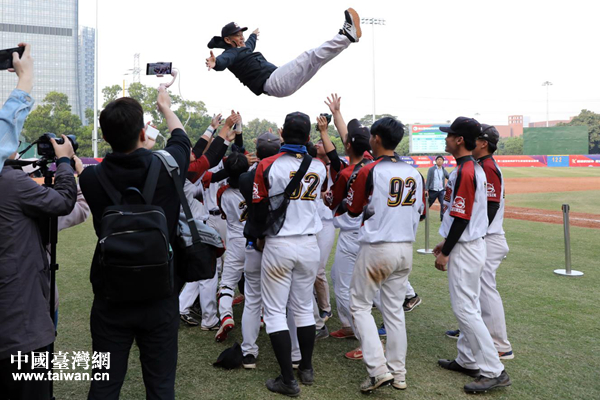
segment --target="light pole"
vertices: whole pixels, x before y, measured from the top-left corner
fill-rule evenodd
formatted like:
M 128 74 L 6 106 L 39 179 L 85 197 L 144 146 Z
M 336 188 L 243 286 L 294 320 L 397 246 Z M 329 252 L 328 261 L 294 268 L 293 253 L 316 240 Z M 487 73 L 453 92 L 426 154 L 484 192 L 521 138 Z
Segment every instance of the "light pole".
M 374 29 L 375 25 L 385 25 L 386 20 L 378 18 L 361 18 L 361 24 L 368 25 L 372 25 L 372 52 L 373 74 L 373 116 L 372 114 L 373 124 L 375 121 L 375 114 L 376 116 L 375 107 L 376 102 L 375 97 L 375 40 Z
M 547 92 L 547 102 L 546 123 L 546 127 L 549 127 L 549 86 L 553 85 L 550 81 L 547 81 L 543 82 L 542 86 L 546 86 Z
M 95 58 L 94 62 L 95 76 L 95 82 L 94 89 L 95 93 L 94 104 L 94 126 L 92 143 L 93 153 L 94 158 L 98 157 L 98 98 L 98 0 L 96 0 L 96 9 L 95 44 Z

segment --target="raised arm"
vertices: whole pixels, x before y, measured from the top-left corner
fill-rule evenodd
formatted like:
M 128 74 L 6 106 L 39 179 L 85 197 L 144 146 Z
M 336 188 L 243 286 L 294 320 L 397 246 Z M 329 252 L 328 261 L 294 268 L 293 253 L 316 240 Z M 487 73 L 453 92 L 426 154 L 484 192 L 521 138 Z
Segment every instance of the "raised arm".
M 341 97 L 336 94 L 331 94 L 331 100 L 328 96 L 325 103 L 329 108 L 332 114 L 333 118 L 334 124 L 339 133 L 343 143 L 346 143 L 347 132 L 347 126 L 342 116 L 340 108 L 341 101 Z
M 169 94 L 164 87 L 165 86 L 160 85 L 158 90 L 158 94 L 157 103 L 159 110 L 166 120 L 169 132 L 172 132 L 176 129 L 180 129 L 184 131 L 183 125 L 175 113 L 171 109 L 171 99 Z

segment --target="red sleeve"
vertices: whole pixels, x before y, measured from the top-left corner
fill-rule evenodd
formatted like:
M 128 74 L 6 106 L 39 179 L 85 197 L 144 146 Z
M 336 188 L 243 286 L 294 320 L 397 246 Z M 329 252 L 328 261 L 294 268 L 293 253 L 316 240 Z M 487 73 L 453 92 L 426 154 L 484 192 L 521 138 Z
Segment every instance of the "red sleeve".
M 494 202 L 498 203 L 501 201 L 502 191 L 502 186 L 501 181 L 500 172 L 494 162 L 490 157 L 484 160 L 482 166 L 484 171 L 486 175 L 487 185 L 487 200 L 490 202 Z
M 211 183 L 213 172 L 209 171 L 206 171 L 202 177 L 202 185 L 204 189 L 208 189 Z
M 454 200 L 451 209 L 450 216 L 466 220 L 470 220 L 474 202 L 475 200 L 475 175 L 474 162 L 466 162 L 458 167 L 456 183 L 454 190 Z
M 227 218 L 225 213 L 221 205 L 221 199 L 223 194 L 229 187 L 229 185 L 223 185 L 218 191 L 216 196 L 217 202 L 218 207 L 221 212 L 221 217 L 222 219 L 226 219 Z
M 192 172 L 195 174 L 192 182 L 194 183 L 210 168 L 209 161 L 205 155 L 202 156 L 189 164 L 188 172 Z
M 337 176 L 337 178 L 331 188 L 331 190 L 325 198 L 325 203 L 330 209 L 334 210 L 342 201 L 347 195 L 347 186 L 352 170 L 348 168 L 343 170 Z M 350 170 L 350 174 L 346 173 Z
M 264 175 L 265 169 L 269 164 L 267 158 L 259 163 L 256 172 L 253 187 L 253 203 L 259 203 L 264 200 L 268 198 L 268 189 L 266 184 Z
M 368 203 L 368 198 L 372 189 L 371 185 L 369 183 L 369 178 L 371 171 L 378 162 L 378 161 L 369 164 L 360 169 L 355 181 L 352 183 L 347 196 L 347 207 L 349 212 L 354 215 L 358 215 L 362 213 L 364 208 Z
M 419 174 L 421 177 L 423 191 L 422 189 L 422 199 L 424 206 L 423 210 L 421 214 L 421 217 L 424 218 L 426 217 L 427 209 L 429 208 L 426 196 L 426 192 L 425 187 L 426 187 L 425 182 L 425 180 L 422 174 L 419 171 Z

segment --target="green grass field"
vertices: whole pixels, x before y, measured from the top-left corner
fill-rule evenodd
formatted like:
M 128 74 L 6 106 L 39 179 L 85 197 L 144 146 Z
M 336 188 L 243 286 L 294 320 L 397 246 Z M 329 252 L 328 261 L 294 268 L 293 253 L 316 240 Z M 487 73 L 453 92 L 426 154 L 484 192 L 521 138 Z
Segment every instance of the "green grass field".
M 600 283 L 598 256 L 599 230 L 571 227 L 573 268 L 586 272 L 583 278 L 567 278 L 554 275 L 553 268 L 564 268 L 564 246 L 561 226 L 513 220 L 504 223 L 511 251 L 498 272 L 498 286 L 504 298 L 509 336 L 517 358 L 504 362 L 513 383 L 512 387 L 491 392 L 485 398 L 505 399 L 600 399 L 598 372 L 600 364 L 600 332 L 597 289 Z M 370 397 L 378 399 L 467 399 L 461 387 L 471 378 L 440 369 L 436 364 L 437 358 L 453 358 L 456 354 L 456 341 L 443 336 L 445 330 L 457 327 L 450 307 L 446 273 L 435 270 L 432 255 L 420 255 L 415 253 L 413 271 L 409 279 L 423 300 L 422 304 L 407 316 L 408 344 L 407 367 L 408 390 L 398 391 L 390 387 L 380 389 Z M 225 344 L 214 343 L 214 333 L 181 326 L 179 336 L 179 360 L 176 385 L 177 399 L 280 399 L 284 397 L 268 392 L 264 385 L 265 380 L 276 375 L 278 370 L 267 336 L 263 331 L 258 341 L 261 350 L 257 369 L 225 371 L 212 366 L 220 352 L 235 341 L 241 342 L 241 329 L 236 328 Z M 59 332 L 55 351 L 91 351 L 89 316 L 93 296 L 89 280 L 89 266 L 96 240 L 89 220 L 82 225 L 60 233 L 58 250 L 60 302 Z M 342 355 L 359 344 L 356 340 L 327 338 L 316 343 L 314 361 L 316 384 L 310 387 L 302 387 L 301 399 L 362 399 L 358 386 L 367 375 L 363 362 L 346 360 Z M 130 358 L 129 371 L 120 397 L 127 400 L 145 399 L 138 352 L 134 345 Z M 90 383 L 62 381 L 55 383 L 56 399 L 84 399 Z M 437 243 L 439 222 L 431 222 L 431 246 Z M 424 247 L 424 224 L 420 224 L 416 249 Z M 334 317 L 328 323 L 330 331 L 340 327 L 338 318 Z M 235 320 L 241 321 L 242 306 L 235 306 Z M 376 322 L 381 322 L 381 316 L 375 311 Z
M 580 191 L 564 192 L 542 193 L 533 193 L 507 194 L 506 199 L 507 206 L 536 208 L 547 210 L 561 211 L 561 204 L 570 204 L 570 212 L 582 212 L 594 214 L 600 214 L 600 190 L 593 191 Z

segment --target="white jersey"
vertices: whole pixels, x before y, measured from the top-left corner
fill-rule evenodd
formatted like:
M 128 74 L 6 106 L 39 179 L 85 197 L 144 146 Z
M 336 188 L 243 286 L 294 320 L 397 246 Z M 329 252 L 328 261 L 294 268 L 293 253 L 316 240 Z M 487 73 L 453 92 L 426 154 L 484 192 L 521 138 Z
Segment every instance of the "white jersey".
M 487 231 L 488 223 L 487 212 L 486 177 L 485 173 L 479 164 L 474 160 L 472 156 L 465 156 L 456 160 L 457 166 L 450 174 L 445 190 L 443 202 L 443 220 L 439 232 L 442 237 L 447 238 L 454 219 L 458 218 L 469 220 L 468 225 L 460 237 L 459 242 L 468 242 L 485 236 Z
M 284 223 L 277 237 L 315 234 L 322 229 L 321 219 L 318 213 L 317 204 L 322 201 L 321 196 L 321 188 L 326 176 L 326 168 L 322 161 L 313 159 L 297 190 L 291 196 Z M 253 193 L 253 202 L 258 203 L 270 197 L 283 193 L 293 176 L 299 169 L 303 158 L 293 153 L 282 152 L 260 161 L 255 177 Z
M 217 194 L 217 203 L 221 212 L 221 218 L 227 220 L 227 239 L 241 238 L 244 237 L 243 233 L 246 220 L 247 220 L 247 205 L 245 200 L 239 189 L 230 187 L 228 184 L 220 188 Z
M 331 221 L 333 218 L 333 212 L 321 201 L 317 202 L 318 212 L 321 220 L 326 221 Z M 327 176 L 326 174 L 327 179 L 326 180 L 327 188 L 322 191 L 329 191 L 333 184 L 330 172 L 330 166 L 328 165 L 326 166 Z
M 399 160 L 399 156 L 381 156 L 375 161 L 362 167 L 348 192 L 347 207 L 351 215 L 357 215 L 363 213 L 363 225 L 359 232 L 359 242 L 364 243 L 397 242 L 414 242 L 419 221 L 424 209 L 424 184 L 422 175 L 412 166 Z
M 485 173 L 487 182 L 486 193 L 488 202 L 492 202 L 499 203 L 499 208 L 495 215 L 493 220 L 489 224 L 487 231 L 487 235 L 500 234 L 504 234 L 503 226 L 505 194 L 505 188 L 502 174 L 500 168 L 490 154 L 478 160 L 479 165 L 482 167 Z

